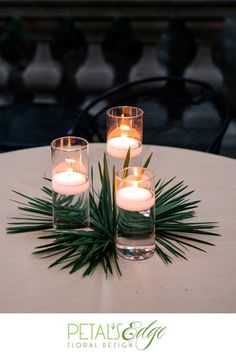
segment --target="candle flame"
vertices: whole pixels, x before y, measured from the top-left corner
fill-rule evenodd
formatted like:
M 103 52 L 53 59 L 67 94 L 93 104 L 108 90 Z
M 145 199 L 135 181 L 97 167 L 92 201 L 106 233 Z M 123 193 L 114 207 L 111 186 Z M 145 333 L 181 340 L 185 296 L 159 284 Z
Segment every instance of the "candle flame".
M 119 127 L 121 131 L 121 135 L 122 137 L 126 137 L 128 136 L 128 132 L 130 131 L 129 123 L 123 112 L 121 115 L 121 122 L 120 127 Z
M 121 117 L 121 122 L 120 128 L 123 129 L 121 127 L 124 126 L 125 126 L 124 112 L 123 114 L 122 112 Z
M 138 183 L 141 179 L 140 180 L 140 175 L 137 167 L 134 167 L 134 175 L 136 179 L 133 183 L 134 188 L 135 187 L 138 187 Z
M 126 131 L 130 130 L 130 127 L 126 125 L 122 125 L 121 124 L 120 129 Z
M 66 158 L 65 161 L 68 165 L 69 163 L 69 166 L 68 166 L 70 170 L 77 172 L 78 171 L 78 167 L 76 165 L 76 160 L 70 158 Z
M 134 167 L 134 174 L 137 178 L 139 176 L 138 169 L 137 167 Z
M 143 177 L 144 173 L 142 169 L 143 168 L 134 167 L 134 175 L 136 179 L 136 181 L 134 181 L 134 185 L 138 186 L 138 185 L 140 186 L 139 182 L 143 182 L 144 181 Z
M 71 138 L 69 136 L 68 141 L 68 147 L 71 148 Z
M 67 174 L 69 178 L 72 174 L 73 172 L 73 169 L 72 168 L 68 168 L 67 170 Z
M 129 126 L 125 125 L 121 124 L 123 125 L 120 125 L 121 135 L 121 137 L 127 137 L 128 135 L 128 131 L 130 130 Z

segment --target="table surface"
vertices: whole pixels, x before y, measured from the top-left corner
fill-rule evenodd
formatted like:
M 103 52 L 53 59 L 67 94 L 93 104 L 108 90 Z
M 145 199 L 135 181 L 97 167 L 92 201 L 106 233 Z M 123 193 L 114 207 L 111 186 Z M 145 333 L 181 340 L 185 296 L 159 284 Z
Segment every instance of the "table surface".
M 199 152 L 174 148 L 155 146 L 144 146 L 143 159 L 153 150 L 154 154 L 150 167 L 160 178 L 177 176 L 177 180 L 184 180 L 195 192 L 192 198 L 202 200 L 198 209 L 196 221 L 217 221 L 219 225 L 218 232 L 223 236 L 214 238 L 215 247 L 207 246 L 207 253 L 196 251 L 187 252 L 188 261 L 176 259 L 172 265 L 167 266 L 155 255 L 146 261 L 134 262 L 120 259 L 122 278 L 116 275 L 106 278 L 101 268 L 97 269 L 92 276 L 83 278 L 80 271 L 69 276 L 68 270 L 62 270 L 58 267 L 47 269 L 52 259 L 41 259 L 31 253 L 42 241 L 38 240 L 39 233 L 13 234 L 6 234 L 7 218 L 21 215 L 16 205 L 10 199 L 16 198 L 10 190 L 14 189 L 32 196 L 40 196 L 40 188 L 44 183 L 42 176 L 50 177 L 50 147 L 29 149 L 0 154 L 1 172 L 0 180 L 1 184 L 0 263 L 0 312 L 51 312 L 55 313 L 110 312 L 154 312 L 159 313 L 236 312 L 236 239 L 235 235 L 236 225 L 235 211 L 236 207 L 236 160 Z M 96 164 L 103 156 L 104 144 L 91 144 L 91 163 Z

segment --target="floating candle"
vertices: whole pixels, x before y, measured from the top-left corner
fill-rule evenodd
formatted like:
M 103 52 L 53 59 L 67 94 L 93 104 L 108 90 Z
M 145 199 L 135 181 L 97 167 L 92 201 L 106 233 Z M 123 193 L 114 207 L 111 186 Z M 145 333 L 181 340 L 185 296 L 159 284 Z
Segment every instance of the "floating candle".
M 136 157 L 140 154 L 142 150 L 142 146 L 139 141 L 133 138 L 125 136 L 119 136 L 121 137 L 116 137 L 112 138 L 107 141 L 107 153 L 111 156 L 117 158 L 125 158 L 127 153 L 128 149 L 131 148 L 131 158 L 135 158 Z
M 84 175 L 78 172 L 72 170 L 74 169 L 68 167 L 67 171 L 63 172 L 55 173 L 52 177 L 52 188 L 54 192 L 64 195 L 77 195 L 82 193 L 88 190 L 89 186 L 89 182 L 87 177 Z
M 121 159 L 125 159 L 129 147 L 131 151 L 131 158 L 134 158 L 141 154 L 142 150 L 142 145 L 143 111 L 138 108 L 126 106 L 116 107 L 110 108 L 107 112 L 107 152 L 110 156 Z
M 130 211 L 143 211 L 149 209 L 153 206 L 155 202 L 155 198 L 153 193 L 149 190 L 133 185 L 135 186 L 130 186 L 119 189 L 116 196 L 116 200 L 117 206 L 125 210 Z

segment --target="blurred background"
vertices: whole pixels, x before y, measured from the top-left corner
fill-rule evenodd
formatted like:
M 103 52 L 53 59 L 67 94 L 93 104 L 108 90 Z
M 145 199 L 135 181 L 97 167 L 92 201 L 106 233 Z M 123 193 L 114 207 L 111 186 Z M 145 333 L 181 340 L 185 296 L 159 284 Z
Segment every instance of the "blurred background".
M 16 148 L 16 134 L 25 135 L 25 139 L 36 130 L 41 138 L 40 143 L 29 141 L 29 146 L 47 144 L 46 140 L 42 142 L 47 133 L 51 129 L 49 125 L 57 125 L 58 132 L 49 132 L 48 140 L 65 131 L 72 132 L 77 122 L 79 112 L 94 99 L 108 90 L 126 82 L 156 76 L 189 78 L 204 81 L 225 93 L 229 99 L 230 109 L 230 122 L 222 142 L 220 154 L 236 158 L 236 0 L 101 0 L 0 0 L 0 145 L 3 151 Z

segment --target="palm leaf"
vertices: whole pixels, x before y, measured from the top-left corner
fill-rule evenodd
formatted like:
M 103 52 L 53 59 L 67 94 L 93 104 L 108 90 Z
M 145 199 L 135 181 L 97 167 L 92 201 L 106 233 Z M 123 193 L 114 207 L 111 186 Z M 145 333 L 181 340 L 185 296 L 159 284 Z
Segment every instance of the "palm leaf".
M 92 275 L 97 266 L 101 265 L 106 275 L 116 272 L 121 275 L 115 244 L 115 239 L 117 223 L 117 217 L 121 218 L 121 227 L 132 234 L 133 225 L 139 223 L 141 231 L 148 228 L 147 218 L 143 217 L 140 213 L 133 213 L 132 219 L 128 219 L 121 213 L 117 214 L 115 199 L 115 170 L 114 166 L 110 177 L 106 156 L 104 153 L 103 164 L 98 163 L 101 188 L 99 192 L 95 191 L 93 179 L 93 168 L 91 170 L 90 215 L 90 230 L 64 230 L 56 231 L 52 229 L 52 215 L 53 205 L 51 188 L 44 185 L 41 189 L 45 196 L 44 198 L 31 197 L 16 191 L 12 191 L 24 200 L 24 202 L 15 201 L 19 204 L 18 208 L 28 214 L 17 217 L 13 217 L 7 229 L 7 233 L 18 233 L 47 230 L 47 233 L 39 237 L 49 242 L 38 247 L 34 253 L 46 257 L 56 257 L 49 267 L 62 265 L 62 269 L 70 268 L 70 274 L 84 267 L 83 276 Z M 174 183 L 175 177 L 169 180 L 158 180 L 155 187 L 156 204 L 155 208 L 156 230 L 156 253 L 165 264 L 173 263 L 173 257 L 187 259 L 186 250 L 193 249 L 205 252 L 204 246 L 214 245 L 204 238 L 219 235 L 212 230 L 216 227 L 216 223 L 202 222 L 195 223 L 186 221 L 193 218 L 200 201 L 190 201 L 189 197 L 194 193 L 187 190 L 188 186 L 182 181 Z M 73 210 L 70 197 L 65 196 L 58 207 L 64 218 L 73 218 Z M 128 168 L 130 158 L 130 148 L 123 165 Z M 151 159 L 152 153 L 143 165 L 147 167 Z M 80 208 L 80 202 L 76 207 Z

